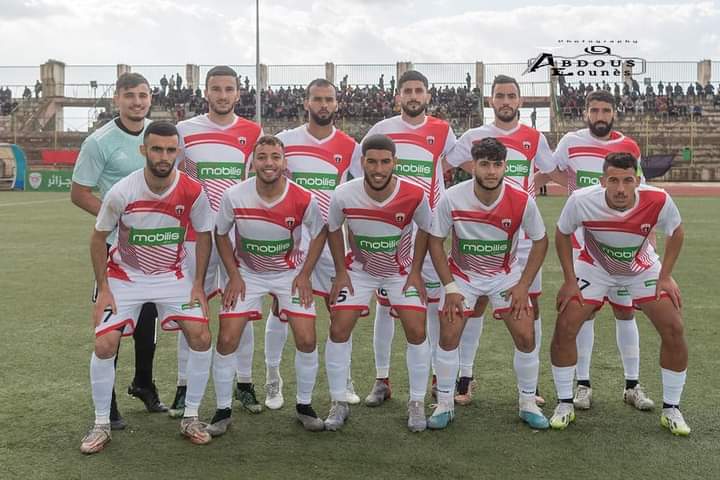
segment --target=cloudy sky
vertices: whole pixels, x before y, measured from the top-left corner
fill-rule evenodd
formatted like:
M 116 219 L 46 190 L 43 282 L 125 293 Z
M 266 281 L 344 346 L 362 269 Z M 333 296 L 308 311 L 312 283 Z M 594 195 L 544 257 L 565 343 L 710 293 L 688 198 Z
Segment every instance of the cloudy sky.
M 650 60 L 698 60 L 703 58 L 720 59 L 720 1 L 661 1 L 605 0 L 592 7 L 589 2 L 565 2 L 561 4 L 544 0 L 491 2 L 474 0 L 261 0 L 261 60 L 268 64 L 318 64 L 329 60 L 338 63 L 390 63 L 404 59 L 419 62 L 514 62 L 523 61 L 563 39 L 638 40 L 624 51 Z M 52 57 L 70 64 L 215 64 L 219 63 L 250 64 L 255 62 L 255 0 L 72 0 L 0 0 L 0 37 L 4 45 L 1 65 L 37 65 Z

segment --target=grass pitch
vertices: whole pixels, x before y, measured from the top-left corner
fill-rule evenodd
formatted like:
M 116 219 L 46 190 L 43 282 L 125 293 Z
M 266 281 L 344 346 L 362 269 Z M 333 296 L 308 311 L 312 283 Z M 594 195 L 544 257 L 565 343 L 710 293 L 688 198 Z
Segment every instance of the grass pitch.
M 67 194 L 1 192 L 0 197 L 0 403 L 0 479 L 149 478 L 343 478 L 569 478 L 644 478 L 662 474 L 682 478 L 717 478 L 720 473 L 720 419 L 717 357 L 720 334 L 717 327 L 718 241 L 720 198 L 678 198 L 677 202 L 685 221 L 686 241 L 675 275 L 684 293 L 684 314 L 691 359 L 682 407 L 693 432 L 689 438 L 675 438 L 659 426 L 659 410 L 639 413 L 621 402 L 623 379 L 611 310 L 604 308 L 597 321 L 592 373 L 595 406 L 589 412 L 578 412 L 577 421 L 564 432 L 533 432 L 518 419 L 511 341 L 502 323 L 487 319 L 475 368 L 479 388 L 472 406 L 456 408 L 456 421 L 446 431 L 411 434 L 406 427 L 407 380 L 404 336 L 398 324 L 394 341 L 391 374 L 394 398 L 378 409 L 354 406 L 348 425 L 340 432 L 307 433 L 294 419 L 294 380 L 292 339 L 287 344 L 282 366 L 286 404 L 283 409 L 252 416 L 236 408 L 233 427 L 226 435 L 203 447 L 194 446 L 180 437 L 177 422 L 161 414 L 146 414 L 141 402 L 124 394 L 133 371 L 132 340 L 123 340 L 116 383 L 119 407 L 130 427 L 116 434 L 104 452 L 88 457 L 79 453 L 79 443 L 93 419 L 89 380 L 89 360 L 92 342 L 90 295 L 93 280 L 87 247 L 93 219 L 70 204 Z M 543 329 L 540 388 L 548 401 L 545 413 L 550 414 L 555 402 L 548 348 L 555 318 L 552 306 L 562 276 L 552 247 L 544 266 Z M 662 400 L 658 362 L 659 338 L 648 321 L 638 314 L 641 342 L 641 380 L 657 404 Z M 372 322 L 361 319 L 354 335 L 353 374 L 358 392 L 363 398 L 373 382 Z M 176 371 L 174 334 L 160 334 L 154 372 L 163 401 L 172 401 Z M 329 404 L 323 354 L 328 315 L 319 307 L 318 336 L 321 363 L 313 406 L 325 417 Z M 264 321 L 255 322 L 256 349 L 254 374 L 261 398 L 264 373 L 262 346 Z M 564 198 L 540 198 L 539 203 L 551 236 Z M 214 391 L 210 382 L 200 414 L 208 420 L 214 409 Z M 217 320 L 210 327 L 217 332 Z

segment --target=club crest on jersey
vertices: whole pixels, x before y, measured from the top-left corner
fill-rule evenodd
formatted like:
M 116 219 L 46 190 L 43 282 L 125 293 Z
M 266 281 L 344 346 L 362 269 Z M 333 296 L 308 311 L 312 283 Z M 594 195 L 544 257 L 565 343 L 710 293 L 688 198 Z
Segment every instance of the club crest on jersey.
M 339 163 L 338 164 L 342 162 L 342 155 L 338 154 L 336 154 L 335 153 L 334 158 L 335 163 Z
M 433 145 L 435 141 L 435 137 L 433 136 L 428 136 L 427 135 L 426 140 L 429 145 Z
M 183 205 L 176 205 L 175 207 L 175 211 L 178 216 L 183 214 L 185 209 L 185 206 Z
M 286 224 L 288 228 L 293 228 L 295 224 L 296 221 L 294 217 L 286 217 L 285 220 L 285 224 Z
M 501 223 L 503 227 L 503 228 L 508 229 L 511 227 L 512 223 L 511 219 L 507 218 L 503 219 L 502 219 Z
M 239 144 L 241 145 L 245 145 L 247 144 L 247 140 L 246 137 L 242 136 L 239 136 L 238 139 Z
M 648 234 L 649 233 L 651 229 L 651 225 L 649 224 L 642 224 L 640 228 L 641 230 L 644 234 Z
M 531 146 L 531 143 L 528 141 L 523 141 L 522 145 L 525 150 L 530 150 Z
M 395 215 L 395 219 L 398 223 L 402 223 L 405 219 L 405 214 L 403 213 L 396 213 Z

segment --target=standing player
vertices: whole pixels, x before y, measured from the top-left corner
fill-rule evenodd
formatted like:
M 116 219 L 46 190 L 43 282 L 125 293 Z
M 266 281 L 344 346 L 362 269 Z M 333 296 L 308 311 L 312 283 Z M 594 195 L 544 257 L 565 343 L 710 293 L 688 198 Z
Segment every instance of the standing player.
M 402 74 L 398 81 L 398 94 L 395 99 L 401 106 L 401 114 L 378 122 L 368 132 L 367 137 L 377 134 L 384 134 L 392 139 L 397 149 L 397 159 L 396 174 L 400 177 L 415 183 L 423 189 L 433 210 L 445 189 L 443 172 L 446 168 L 444 158 L 457 141 L 455 135 L 447 122 L 427 115 L 426 110 L 431 98 L 428 89 L 428 80 L 421 72 L 410 70 Z M 391 396 L 389 373 L 391 345 L 394 334 L 394 323 L 390 315 L 390 308 L 384 292 L 378 292 L 378 304 L 376 309 L 373 340 L 376 369 L 376 380 L 364 403 L 369 406 L 378 406 Z M 423 277 L 428 296 L 427 320 L 428 324 L 427 332 L 432 353 L 436 350 L 438 338 L 438 304 L 440 292 L 440 282 L 428 258 L 423 267 Z
M 460 138 L 446 159 L 454 168 L 465 164 L 466 169 L 472 171 L 471 147 L 487 136 L 495 138 L 503 144 L 507 150 L 505 179 L 522 188 L 534 199 L 536 195 L 534 181 L 535 170 L 548 174 L 555 169 L 550 148 L 544 135 L 535 129 L 519 123 L 519 109 L 523 105 L 519 85 L 514 78 L 504 75 L 498 75 L 493 80 L 490 103 L 493 109 L 495 118 L 493 123 L 468 130 Z M 467 320 L 459 345 L 460 369 L 456 389 L 455 402 L 465 406 L 471 402 L 473 390 L 473 366 L 483 327 L 484 318 L 482 314 L 487 303 L 487 298 L 482 298 L 475 309 L 474 315 Z M 541 319 L 539 305 L 539 297 L 542 292 L 542 270 L 539 270 L 528 290 L 533 307 L 535 339 L 535 348 L 539 350 L 541 346 Z M 518 242 L 517 256 L 520 269 L 526 265 L 532 242 L 521 230 Z M 537 394 L 538 405 L 544 404 L 544 399 Z
M 311 406 L 312 396 L 318 369 L 318 358 L 311 274 L 324 246 L 327 231 L 314 196 L 284 176 L 287 165 L 281 141 L 271 136 L 261 136 L 254 147 L 252 165 L 257 175 L 223 192 L 216 223 L 216 241 L 219 254 L 228 274 L 229 280 L 224 290 L 218 338 L 213 368 L 213 377 L 217 399 L 217 409 L 208 430 L 214 436 L 223 434 L 231 423 L 232 382 L 235 371 L 234 354 L 247 321 L 262 318 L 262 298 L 268 294 L 276 297 L 280 319 L 289 323 L 294 335 L 296 348 L 295 361 L 297 388 L 296 416 L 306 430 L 315 431 L 324 430 L 324 425 Z M 306 228 L 311 239 L 306 258 L 301 241 Z M 234 248 L 229 238 L 230 231 L 234 231 L 235 243 Z
M 439 346 L 436 359 L 438 404 L 428 422 L 428 428 L 443 429 L 454 417 L 454 389 L 459 367 L 458 345 L 466 323 L 465 316 L 471 314 L 478 297 L 487 296 L 493 305 L 493 317 L 504 321 L 515 345 L 514 364 L 519 394 L 519 417 L 533 428 L 546 430 L 548 423 L 535 401 L 539 369 L 539 352 L 535 345 L 534 321 L 528 291 L 544 259 L 548 242 L 541 216 L 535 202 L 525 189 L 504 180 L 507 149 L 496 139 L 487 137 L 472 146 L 471 155 L 475 162 L 474 177 L 449 189 L 439 203 L 434 213 L 429 248 L 433 263 L 444 286 Z M 527 235 L 532 243 L 525 265 L 516 260 L 520 233 Z M 450 258 L 445 254 L 443 242 L 452 231 L 452 246 Z
M 239 99 L 238 78 L 234 70 L 226 66 L 215 66 L 209 70 L 206 76 L 205 97 L 208 103 L 208 113 L 179 123 L 177 127 L 182 147 L 180 168 L 201 183 L 210 203 L 213 219 L 219 207 L 221 197 L 224 191 L 245 179 L 250 163 L 252 147 L 263 132 L 258 124 L 235 115 L 234 108 Z M 259 413 L 263 408 L 257 400 L 252 379 L 252 364 L 254 348 L 253 328 L 251 324 L 241 338 L 237 353 L 237 379 L 236 396 L 244 408 L 253 413 Z M 182 416 L 183 400 L 186 389 L 186 366 L 188 349 L 184 335 L 178 335 L 178 385 L 174 401 L 169 412 L 171 416 Z M 206 278 L 206 294 L 210 299 L 219 292 L 228 280 L 215 248 L 213 248 Z M 194 264 L 194 236 L 191 230 L 188 245 L 188 264 L 191 269 Z
M 654 325 L 661 337 L 660 358 L 663 389 L 663 409 L 660 423 L 676 435 L 687 435 L 691 432 L 678 408 L 686 376 L 688 351 L 684 336 L 680 292 L 672 276 L 673 268 L 680 252 L 684 236 L 680 215 L 670 196 L 664 190 L 640 184 L 637 158 L 628 153 L 615 152 L 605 158 L 600 184 L 575 191 L 568 200 L 557 224 L 556 245 L 564 276 L 564 282 L 558 293 L 557 304 L 559 313 L 551 346 L 552 369 L 559 402 L 551 419 L 551 427 L 564 430 L 575 418 L 572 396 L 572 384 L 577 354 L 575 338 L 583 322 L 602 305 L 611 291 L 622 288 L 628 291 L 634 305 L 642 310 Z M 650 234 L 656 226 L 667 235 L 662 264 L 650 243 Z M 581 228 L 583 232 L 584 247 L 578 258 L 573 259 L 571 236 Z
M 146 117 L 151 104 L 151 93 L 148 81 L 138 73 L 125 73 L 118 78 L 113 100 L 119 111 L 119 116 L 90 135 L 83 143 L 73 173 L 71 191 L 71 200 L 76 205 L 94 216 L 98 214 L 102 200 L 113 185 L 126 176 L 145 165 L 146 161 L 140 151 L 144 131 L 149 122 Z M 155 348 L 155 335 L 157 311 L 153 304 L 143 305 L 133 336 L 135 351 L 135 376 L 127 392 L 142 400 L 148 412 L 162 412 L 168 410 L 160 401 L 153 379 L 153 363 Z M 112 429 L 122 429 L 126 426 L 117 408 L 115 392 L 113 388 L 110 417 Z M 114 233 L 108 237 L 107 251 L 115 239 Z M 99 188 L 100 200 L 93 193 L 92 188 Z
M 554 157 L 557 169 L 551 176 L 562 184 L 567 184 L 569 194 L 578 189 L 597 184 L 603 173 L 604 158 L 610 153 L 619 152 L 631 153 L 635 158 L 640 159 L 640 149 L 635 141 L 612 129 L 615 109 L 615 100 L 612 94 L 602 89 L 590 93 L 586 99 L 586 120 L 588 128 L 566 134 L 560 141 L 556 149 Z M 645 393 L 639 382 L 639 334 L 630 295 L 626 289 L 620 289 L 615 291 L 611 290 L 608 299 L 613 309 L 616 320 L 616 340 L 624 368 L 625 386 L 623 393 L 624 401 L 640 410 L 651 410 L 655 404 Z M 594 316 L 591 316 L 582 326 L 577 336 L 578 359 L 577 366 L 577 387 L 574 398 L 575 406 L 580 409 L 589 409 L 592 401 L 592 390 L 590 380 L 590 365 L 594 340 Z M 582 231 L 573 236 L 575 252 L 578 256 L 582 246 Z M 544 178 L 539 181 L 544 181 L 548 177 L 541 174 Z
M 333 120 L 338 107 L 335 85 L 324 79 L 315 79 L 307 86 L 304 107 L 308 114 L 308 122 L 294 129 L 281 132 L 277 136 L 284 144 L 288 170 L 293 181 L 311 191 L 317 200 L 323 219 L 326 220 L 330 199 L 335 188 L 347 180 L 350 174 L 354 179 L 363 175 L 360 165 L 360 147 L 354 139 L 333 126 Z M 266 397 L 265 404 L 268 408 L 279 409 L 283 406 L 282 383 L 279 368 L 283 350 L 287 337 L 287 323 L 282 321 L 271 311 L 267 319 L 265 338 L 265 354 L 267 369 Z M 315 294 L 323 297 L 329 309 L 328 299 L 335 270 L 329 249 L 325 248 L 312 273 L 312 281 Z M 347 382 L 348 402 L 352 404 L 360 403 L 360 399 L 355 393 L 350 375 Z M 303 238 L 303 244 L 309 243 L 310 238 Z
M 328 216 L 328 239 L 336 270 L 330 298 L 332 299 L 330 332 L 326 346 L 326 367 L 332 405 L 324 426 L 329 430 L 337 430 L 343 426 L 349 415 L 346 383 L 351 353 L 349 338 L 359 317 L 369 313 L 369 304 L 374 291 L 383 290 L 402 323 L 407 339 L 406 359 L 409 376 L 410 398 L 408 404 L 408 428 L 416 433 L 427 428 L 424 406 L 429 370 L 430 349 L 425 332 L 425 289 L 421 271 L 427 247 L 427 235 L 430 228 L 431 214 L 427 198 L 422 188 L 393 174 L 397 162 L 395 143 L 386 135 L 371 135 L 362 142 L 362 166 L 365 175 L 338 187 L 331 201 Z M 345 259 L 345 240 L 342 227 L 346 221 L 351 252 Z M 413 252 L 413 224 L 418 228 Z
M 163 330 L 182 330 L 190 346 L 186 403 L 181 432 L 195 444 L 206 444 L 212 439 L 198 419 L 198 411 L 207 383 L 212 356 L 210 331 L 208 327 L 207 306 L 203 285 L 211 244 L 212 219 L 207 199 L 199 184 L 174 168 L 178 149 L 178 137 L 176 127 L 167 122 L 155 122 L 146 127 L 141 152 L 146 158 L 146 166 L 119 181 L 107 192 L 98 215 L 90 246 L 93 266 L 98 287 L 98 294 L 94 309 L 95 343 L 90 365 L 90 375 L 95 413 L 95 424 L 82 441 L 80 449 L 84 453 L 98 453 L 110 440 L 110 407 L 115 374 L 114 364 L 121 337 L 133 334 L 143 305 L 148 302 L 156 303 Z M 183 263 L 185 234 L 190 226 L 195 229 L 197 240 L 197 261 L 195 277 L 191 279 Z M 116 229 L 118 233 L 117 242 L 108 254 L 105 247 L 107 236 Z

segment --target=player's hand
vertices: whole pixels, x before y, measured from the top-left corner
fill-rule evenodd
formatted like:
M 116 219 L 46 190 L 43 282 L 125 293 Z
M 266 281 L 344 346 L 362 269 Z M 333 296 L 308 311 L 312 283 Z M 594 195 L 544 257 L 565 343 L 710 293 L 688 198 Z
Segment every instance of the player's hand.
M 108 314 L 117 314 L 117 309 L 114 298 L 110 290 L 107 286 L 106 288 L 99 288 L 93 311 L 93 321 L 94 327 L 98 326 Z
M 457 320 L 462 318 L 464 314 L 464 295 L 457 293 L 445 294 L 445 300 L 441 311 L 441 315 L 448 323 L 452 323 Z
M 304 308 L 308 308 L 312 305 L 313 299 L 313 293 L 311 280 L 309 276 L 301 273 L 296 276 L 293 281 L 291 293 L 294 297 L 296 290 L 300 299 L 300 305 Z
M 669 297 L 676 309 L 679 310 L 682 308 L 682 301 L 679 287 L 671 276 L 664 278 L 659 278 L 656 286 L 656 290 L 655 294 L 656 300 L 660 299 L 662 293 L 666 293 Z
M 345 289 L 351 294 L 349 295 L 354 295 L 354 290 L 349 276 L 346 270 L 337 274 L 333 282 L 330 294 L 330 304 L 331 306 L 336 304 L 338 296 L 343 289 Z
M 511 305 L 510 318 L 517 321 L 524 312 L 532 315 L 532 307 L 529 300 L 528 288 L 522 284 L 518 283 L 506 292 L 507 297 L 511 299 Z
M 566 281 L 561 286 L 558 292 L 556 302 L 556 308 L 558 313 L 562 313 L 570 302 L 571 300 L 576 299 L 582 307 L 584 304 L 584 299 L 576 281 Z
M 209 308 L 206 295 L 205 296 L 204 285 L 198 284 L 193 283 L 190 298 L 189 305 L 200 305 L 204 318 L 209 319 Z
M 232 310 L 235 306 L 239 296 L 240 301 L 244 301 L 246 288 L 245 283 L 241 276 L 239 274 L 234 274 L 229 277 L 226 287 L 223 292 L 222 297 L 222 306 L 225 311 Z
M 408 289 L 414 288 L 418 293 L 422 304 L 425 305 L 427 301 L 427 294 L 424 282 L 422 278 L 421 274 L 411 272 L 408 276 L 404 286 L 401 293 L 405 294 Z

